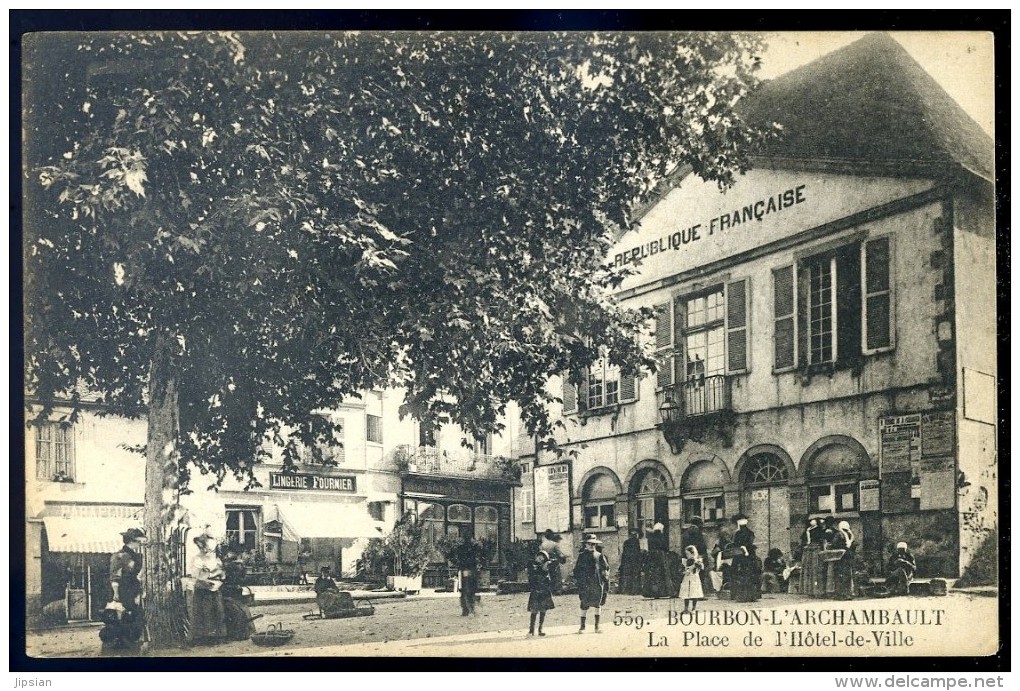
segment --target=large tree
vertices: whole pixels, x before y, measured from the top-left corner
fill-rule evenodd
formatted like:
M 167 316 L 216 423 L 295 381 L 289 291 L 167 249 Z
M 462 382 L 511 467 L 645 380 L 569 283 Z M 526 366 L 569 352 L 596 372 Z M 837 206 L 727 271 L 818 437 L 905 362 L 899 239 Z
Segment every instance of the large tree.
M 82 385 L 101 393 L 109 411 L 147 415 L 145 526 L 150 538 L 146 571 L 151 636 L 157 646 L 173 642 L 167 595 L 173 577 L 164 546 L 176 499 L 195 467 L 249 479 L 266 440 L 288 447 L 287 463 L 295 462 L 294 440 L 314 447 L 330 439 L 330 423 L 313 413 L 369 387 L 397 385 L 407 390 L 404 411 L 424 421 L 454 421 L 472 435 L 498 430 L 507 402 L 516 400 L 530 432 L 550 440 L 548 377 L 567 370 L 575 377 L 603 353 L 630 374 L 652 365 L 641 336 L 648 313 L 620 309 L 611 296 L 623 275 L 605 261 L 612 240 L 632 223 L 632 210 L 680 166 L 724 185 L 747 166 L 746 153 L 762 134 L 740 120 L 733 105 L 754 85 L 758 39 L 736 34 L 162 33 L 28 36 L 25 42 L 27 183 L 25 233 L 27 385 L 46 405 Z

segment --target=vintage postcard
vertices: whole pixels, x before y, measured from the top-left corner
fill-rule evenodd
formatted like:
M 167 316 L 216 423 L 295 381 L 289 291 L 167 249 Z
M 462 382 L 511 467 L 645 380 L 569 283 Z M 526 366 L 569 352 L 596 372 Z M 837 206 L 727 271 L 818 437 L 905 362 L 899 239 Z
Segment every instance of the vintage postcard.
M 36 660 L 147 657 L 917 658 L 994 656 L 1000 648 L 996 204 L 992 34 L 977 31 L 708 33 L 702 32 L 176 32 L 42 33 L 23 35 L 23 163 L 25 302 L 25 655 Z

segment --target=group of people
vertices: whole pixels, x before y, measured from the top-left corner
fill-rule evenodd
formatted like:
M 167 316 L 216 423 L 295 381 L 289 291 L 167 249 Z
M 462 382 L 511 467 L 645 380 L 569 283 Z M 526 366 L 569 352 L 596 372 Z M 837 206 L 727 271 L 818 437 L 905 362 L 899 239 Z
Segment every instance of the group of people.
M 529 596 L 527 607 L 530 614 L 529 635 L 545 636 L 543 629 L 547 611 L 556 608 L 552 595 L 560 592 L 562 581 L 560 566 L 567 561 L 559 547 L 560 536 L 547 530 L 538 552 L 528 566 Z M 584 633 L 587 628 L 587 620 L 590 610 L 593 615 L 593 632 L 600 633 L 601 608 L 607 602 L 610 586 L 610 569 L 608 560 L 602 550 L 603 543 L 592 533 L 583 538 L 583 551 L 579 554 L 572 572 L 579 600 L 580 614 L 580 626 L 577 633 Z
M 853 599 L 855 590 L 854 577 L 854 562 L 858 544 L 849 523 L 845 520 L 837 522 L 833 516 L 822 518 L 810 518 L 806 528 L 802 533 L 799 560 L 791 569 L 791 576 L 799 572 L 801 594 L 815 597 L 826 597 L 845 600 Z
M 640 530 L 632 530 L 623 545 L 619 575 L 619 590 L 621 594 L 642 595 L 648 598 L 684 598 L 686 609 L 695 609 L 698 601 L 717 590 L 717 586 L 712 577 L 714 561 L 706 561 L 709 557 L 701 518 L 695 516 L 688 523 L 680 538 L 683 548 L 682 555 L 670 551 L 663 524 L 656 523 L 646 537 Z
M 210 534 L 204 533 L 193 539 L 198 552 L 192 561 L 191 578 L 184 579 L 188 614 L 188 638 L 192 643 L 205 644 L 228 640 L 246 640 L 254 631 L 250 611 L 243 597 L 243 581 L 246 570 L 236 550 L 227 548 L 222 559 L 217 552 L 217 541 Z M 131 649 L 139 646 L 144 634 L 143 592 L 140 576 L 143 564 L 142 545 L 146 540 L 145 532 L 139 528 L 130 528 L 122 533 L 123 547 L 112 555 L 110 563 L 110 580 L 112 599 L 106 604 L 103 614 L 104 626 L 99 635 L 105 647 L 115 650 Z

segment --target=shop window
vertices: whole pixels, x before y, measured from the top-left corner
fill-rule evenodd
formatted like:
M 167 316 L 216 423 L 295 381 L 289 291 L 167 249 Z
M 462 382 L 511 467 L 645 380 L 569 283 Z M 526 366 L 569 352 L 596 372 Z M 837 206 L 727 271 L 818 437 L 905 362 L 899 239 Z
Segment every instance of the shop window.
M 472 520 L 472 511 L 470 507 L 460 504 L 455 504 L 448 507 L 447 512 L 447 533 L 453 536 L 466 537 L 473 532 L 471 528 Z
M 53 422 L 44 422 L 35 426 L 36 453 L 36 475 L 38 479 L 66 482 L 73 482 L 75 477 L 75 459 L 73 439 L 73 428 L 69 423 Z
M 236 545 L 244 552 L 255 552 L 261 542 L 258 536 L 261 513 L 258 508 L 227 508 L 226 513 L 226 540 L 228 545 Z
M 891 237 L 879 237 L 861 243 L 855 242 L 802 259 L 797 264 L 774 269 L 774 370 L 792 369 L 796 365 L 833 365 L 855 361 L 860 356 L 888 350 L 894 346 L 894 314 Z
M 439 562 L 442 558 L 439 552 L 437 546 L 445 532 L 445 525 L 446 511 L 443 505 L 420 502 L 417 505 L 417 516 L 421 523 L 425 538 L 433 548 L 431 559 Z
M 722 493 L 717 495 L 687 498 L 684 499 L 683 503 L 684 519 L 689 522 L 693 517 L 699 517 L 706 523 L 722 521 L 725 516 Z
M 487 506 L 477 506 L 474 511 L 475 524 L 474 525 L 474 536 L 476 540 L 487 540 L 492 546 L 492 550 L 490 556 L 492 562 L 498 561 L 499 550 L 498 529 L 498 512 L 495 507 Z
M 719 467 L 710 461 L 700 461 L 691 465 L 685 472 L 681 482 L 681 489 L 683 512 L 686 521 L 698 516 L 706 523 L 720 522 L 725 519 L 725 508 L 723 496 L 723 489 L 726 479 Z
M 823 485 L 813 485 L 809 487 L 809 507 L 812 513 L 836 513 L 855 512 L 859 510 L 859 484 L 855 481 L 850 482 L 841 482 Z
M 382 418 L 379 416 L 368 414 L 366 416 L 366 439 L 368 442 L 379 443 L 383 443 L 382 430 Z
M 616 527 L 615 504 L 617 491 L 616 485 L 608 475 L 599 473 L 586 482 L 582 494 L 583 504 L 584 524 L 586 528 L 599 529 Z

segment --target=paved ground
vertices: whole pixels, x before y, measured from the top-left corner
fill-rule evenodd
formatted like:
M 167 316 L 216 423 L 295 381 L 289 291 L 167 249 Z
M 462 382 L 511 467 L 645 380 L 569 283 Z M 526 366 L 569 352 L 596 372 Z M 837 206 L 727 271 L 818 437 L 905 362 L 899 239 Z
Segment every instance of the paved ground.
M 275 623 L 297 632 L 293 640 L 279 648 L 261 648 L 246 640 L 161 654 L 166 655 L 232 657 L 254 655 L 334 657 L 347 656 L 505 656 L 516 657 L 633 656 L 664 656 L 959 655 L 964 656 L 992 654 L 996 649 L 998 600 L 976 593 L 952 593 L 947 597 L 907 597 L 849 602 L 817 601 L 794 595 L 770 595 L 754 606 L 713 599 L 701 603 L 697 621 L 679 615 L 683 602 L 614 595 L 603 610 L 602 634 L 587 633 L 577 636 L 578 610 L 576 596 L 557 596 L 555 609 L 548 613 L 545 638 L 527 637 L 527 594 L 501 595 L 485 594 L 475 615 L 462 618 L 456 596 L 422 596 L 376 602 L 375 616 L 340 620 L 303 620 L 310 606 L 298 604 L 269 605 L 254 611 L 266 615 L 255 623 L 260 631 Z M 100 655 L 97 626 L 30 632 L 27 643 L 28 655 L 40 657 L 96 657 Z M 851 613 L 860 620 L 846 620 Z

